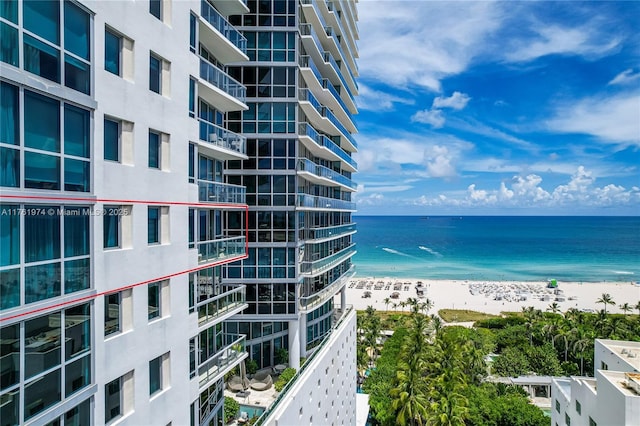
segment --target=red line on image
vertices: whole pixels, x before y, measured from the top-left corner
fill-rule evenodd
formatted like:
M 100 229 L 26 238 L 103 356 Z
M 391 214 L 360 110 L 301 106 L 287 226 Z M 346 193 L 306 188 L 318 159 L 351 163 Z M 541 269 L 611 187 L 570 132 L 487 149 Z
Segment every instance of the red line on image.
M 216 262 L 163 276 L 150 279 L 118 288 L 106 291 L 56 304 L 5 317 L 0 317 L 0 322 L 2 322 L 40 312 L 52 310 L 87 300 L 90 300 L 102 296 L 115 293 L 132 288 L 143 285 L 168 279 L 177 276 L 205 269 L 240 260 L 247 259 L 248 255 L 231 258 L 223 260 L 225 261 Z

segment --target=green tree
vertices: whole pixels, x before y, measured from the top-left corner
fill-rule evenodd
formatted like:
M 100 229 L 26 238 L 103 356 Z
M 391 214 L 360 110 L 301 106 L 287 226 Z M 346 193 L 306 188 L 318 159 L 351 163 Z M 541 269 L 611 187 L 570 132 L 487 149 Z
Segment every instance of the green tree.
M 559 313 L 560 311 L 560 306 L 555 302 L 554 302 L 547 307 L 547 311 L 549 311 L 553 313 Z
M 235 399 L 231 397 L 224 397 L 224 406 L 223 410 L 226 423 L 235 418 L 239 411 L 240 407 L 239 403 Z
M 634 307 L 634 309 L 638 310 L 638 314 L 640 318 L 640 301 L 638 301 Z
M 619 307 L 625 314 L 625 315 L 632 311 L 633 309 L 629 303 L 625 303 L 619 306 Z
M 383 299 L 383 303 L 385 304 L 385 311 L 388 311 L 388 305 L 389 305 L 391 301 L 389 297 L 387 297 Z
M 615 303 L 611 298 L 610 294 L 606 293 L 603 293 L 601 297 L 595 302 L 597 303 L 601 303 L 604 305 L 604 309 L 605 315 L 607 312 L 607 305 L 614 305 L 615 307 Z
M 492 366 L 493 373 L 500 376 L 511 377 L 515 377 L 529 373 L 531 369 L 526 355 L 518 348 L 506 348 L 493 363 Z

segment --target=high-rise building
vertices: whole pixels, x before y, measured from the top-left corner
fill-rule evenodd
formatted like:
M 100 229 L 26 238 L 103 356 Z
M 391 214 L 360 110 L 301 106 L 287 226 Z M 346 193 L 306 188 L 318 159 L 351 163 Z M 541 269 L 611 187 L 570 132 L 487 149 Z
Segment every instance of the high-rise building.
M 299 356 L 310 356 L 307 366 L 331 365 L 331 389 L 343 389 L 341 409 L 317 402 L 326 420 L 353 424 L 355 406 L 355 320 L 342 301 L 338 311 L 332 301 L 352 270 L 351 175 L 356 165 L 351 159 L 355 84 L 351 52 L 355 50 L 355 9 L 351 2 L 316 2 L 223 0 L 41 1 L 3 0 L 0 4 L 0 424 L 76 425 L 97 424 L 165 425 L 170 424 L 213 425 L 223 424 L 224 376 L 250 355 L 263 367 L 273 366 L 279 348 L 288 349 L 288 364 L 299 368 Z M 266 33 L 250 30 L 249 20 L 234 28 L 248 14 L 264 23 L 268 11 L 274 18 Z M 308 30 L 323 31 L 318 43 L 328 43 L 326 48 L 307 54 Z M 307 367 L 289 389 L 302 392 L 309 383 L 319 390 Z M 267 413 L 271 418 L 292 419 L 294 408 L 282 403 Z M 312 11 L 333 24 L 307 23 Z M 250 63 L 255 61 L 256 82 L 250 80 Z M 313 75 L 318 86 L 306 82 Z

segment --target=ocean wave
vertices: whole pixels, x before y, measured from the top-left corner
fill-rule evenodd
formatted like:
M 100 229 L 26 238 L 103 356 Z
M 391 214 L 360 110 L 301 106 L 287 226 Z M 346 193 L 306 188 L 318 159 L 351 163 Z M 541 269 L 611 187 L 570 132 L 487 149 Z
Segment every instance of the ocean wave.
M 635 275 L 635 273 L 630 271 L 622 271 L 612 270 L 611 272 L 615 274 L 622 275 Z
M 440 253 L 428 247 L 422 246 L 417 247 L 421 250 L 425 251 L 437 257 L 442 257 L 444 256 Z
M 401 252 L 400 251 L 384 247 L 383 246 L 382 250 L 387 252 L 390 253 L 402 256 L 411 258 L 415 258 L 414 256 Z

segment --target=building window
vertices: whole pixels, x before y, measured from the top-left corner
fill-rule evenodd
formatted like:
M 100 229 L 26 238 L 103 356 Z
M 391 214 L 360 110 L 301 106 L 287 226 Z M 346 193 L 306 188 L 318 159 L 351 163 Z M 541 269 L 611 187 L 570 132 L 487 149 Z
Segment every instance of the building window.
M 603 361 L 601 361 L 601 369 L 604 370 L 608 370 L 608 365 Z
M 149 362 L 149 394 L 152 395 L 168 387 L 169 379 L 169 353 L 166 354 L 154 359 Z
M 571 420 L 568 414 L 566 412 L 565 415 L 565 422 L 566 426 L 571 426 Z
M 149 206 L 148 209 L 148 244 L 155 244 L 160 242 L 160 207 L 153 207 Z
M 149 80 L 149 88 L 150 90 L 159 94 L 162 94 L 162 60 L 157 57 L 153 55 L 150 55 Z
M 121 293 L 115 293 L 111 294 L 105 295 L 105 307 L 104 320 L 105 324 L 104 326 L 105 336 L 116 333 L 121 332 Z
M 148 166 L 151 168 L 155 168 L 159 169 L 161 162 L 161 135 L 158 133 L 149 130 L 148 162 Z
M 120 161 L 120 122 L 105 118 L 104 121 L 104 159 L 112 161 Z
M 589 419 L 589 426 L 597 426 L 597 424 L 590 416 Z
M 581 405 L 579 401 L 577 399 L 575 402 L 575 408 L 577 413 L 580 414 L 581 414 Z
M 0 38 L 2 41 L 2 47 L 0 50 L 0 61 L 7 63 L 16 67 L 19 66 L 19 34 L 18 29 L 3 22 L 0 22 Z M 2 2 L 2 7 L 10 2 Z
M 149 12 L 158 19 L 162 21 L 162 0 L 149 0 Z
M 157 282 L 148 285 L 148 319 L 151 320 L 157 318 L 161 316 L 161 283 Z
M 103 223 L 103 248 L 119 248 L 121 243 L 120 228 L 121 215 L 119 213 L 121 209 L 120 206 L 104 206 Z
M 121 61 L 122 39 L 121 37 L 108 29 L 105 29 L 105 70 L 119 76 L 121 75 Z
M 555 408 L 558 413 L 560 413 L 560 402 L 557 400 L 555 400 Z
M 132 371 L 112 381 L 105 385 L 105 424 L 127 414 L 133 410 L 133 392 L 134 386 L 133 382 L 134 378 L 134 372 Z

